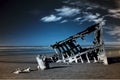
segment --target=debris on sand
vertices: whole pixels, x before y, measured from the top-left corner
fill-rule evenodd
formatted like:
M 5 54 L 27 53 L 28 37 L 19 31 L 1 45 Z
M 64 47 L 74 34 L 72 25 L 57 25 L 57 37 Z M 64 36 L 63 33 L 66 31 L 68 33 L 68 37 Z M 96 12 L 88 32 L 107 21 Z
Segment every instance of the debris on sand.
M 31 68 L 29 67 L 25 69 L 24 68 L 23 72 L 30 72 L 31 70 Z
M 37 68 L 42 70 L 46 69 L 46 68 L 45 64 L 43 60 L 44 60 L 44 57 L 40 55 L 39 54 L 36 58 L 38 65 L 38 67 Z
M 17 70 L 12 73 L 16 74 L 20 74 L 18 73 L 22 72 L 20 68 L 17 68 L 19 69 L 15 69 Z
M 25 73 L 29 73 L 31 70 L 31 68 L 29 67 L 25 69 L 19 69 L 21 68 L 15 69 L 17 70 L 13 72 L 14 74 Z
M 36 58 L 38 64 L 37 68 L 42 70 L 49 69 L 50 68 L 48 58 L 46 56 L 38 55 Z
M 38 55 L 37 54 L 36 58 L 38 65 L 35 70 L 40 70 L 38 69 L 42 70 L 49 69 L 50 68 L 48 58 L 46 56 Z M 15 69 L 17 70 L 13 72 L 14 74 L 25 73 L 30 73 L 31 71 L 35 71 L 33 70 L 29 67 L 25 69 L 19 69 L 21 68 Z

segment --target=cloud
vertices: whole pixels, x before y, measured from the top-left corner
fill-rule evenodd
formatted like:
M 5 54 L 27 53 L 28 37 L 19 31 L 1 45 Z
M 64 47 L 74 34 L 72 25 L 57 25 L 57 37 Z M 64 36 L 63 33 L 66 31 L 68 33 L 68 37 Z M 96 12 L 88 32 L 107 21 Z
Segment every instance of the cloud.
M 80 23 L 86 22 L 85 21 L 94 22 L 97 23 L 103 20 L 103 18 L 99 18 L 100 14 L 97 13 L 94 15 L 90 13 L 86 12 L 83 13 L 84 16 L 83 16 L 83 19 L 80 21 Z M 85 13 L 85 14 L 84 14 Z
M 106 8 L 103 4 L 102 6 L 98 3 L 96 4 L 95 2 L 97 1 L 84 0 L 67 0 L 69 1 L 64 2 L 66 1 L 63 2 L 65 3 L 73 6 L 82 7 L 84 6 L 84 9 L 86 6 L 86 9 L 90 10 L 94 8 L 99 8 L 106 9 Z M 100 2 L 99 0 L 98 2 Z
M 106 20 L 105 20 L 102 18 L 98 18 L 93 20 L 96 24 L 97 23 L 101 22 L 102 25 L 105 25 L 106 24 Z
M 117 38 L 117 42 L 118 41 L 120 41 L 120 38 Z M 119 42 L 119 43 L 120 43 L 120 42 Z
M 79 22 L 77 23 L 83 24 L 83 22 L 93 22 L 97 23 L 102 21 L 102 24 L 106 26 L 103 26 L 106 31 L 104 32 L 108 34 L 104 35 L 109 38 L 108 39 L 110 38 L 111 39 L 107 41 L 112 41 L 112 40 L 117 42 L 117 40 L 120 44 L 120 22 L 119 24 L 120 18 L 120 0 L 118 4 L 118 0 L 113 0 L 107 1 L 109 0 L 103 0 L 103 2 L 100 2 L 100 0 L 96 1 L 97 0 L 66 0 L 65 4 L 66 4 L 70 6 L 74 6 L 78 7 L 79 10 L 80 8 L 80 14 L 76 19 L 76 15 L 75 18 L 74 17 L 72 21 Z M 106 25 L 104 24 L 107 23 Z M 114 5 L 111 5 L 112 4 Z
M 109 14 L 108 16 L 115 18 L 120 18 L 120 9 L 110 9 L 108 10 Z
M 89 10 L 94 9 L 92 7 L 88 7 L 85 9 Z
M 106 45 L 120 45 L 120 41 L 119 43 L 120 40 L 116 42 L 105 42 Z
M 59 9 L 55 9 L 56 13 L 57 11 L 59 16 L 69 17 L 74 16 L 80 13 L 80 9 L 76 8 L 66 7 L 68 6 L 63 6 L 63 7 Z
M 120 19 L 120 14 L 111 14 L 113 15 L 108 15 L 108 16 L 113 18 Z
M 102 24 L 106 24 L 105 23 L 107 19 L 107 23 L 108 22 L 107 18 L 104 17 L 108 17 L 112 18 L 111 17 L 116 19 L 120 19 L 120 9 L 114 9 L 110 7 L 105 5 L 101 6 L 101 4 L 100 4 L 96 1 L 95 0 L 92 4 L 92 2 L 88 0 L 63 0 L 63 1 L 66 5 L 60 8 L 57 9 L 53 9 L 56 11 L 54 13 L 56 14 L 48 16 L 42 18 L 41 20 L 45 22 L 52 22 L 59 21 L 59 19 L 60 21 L 61 19 L 60 23 L 64 23 L 70 21 L 70 19 L 74 19 L 71 21 L 77 22 L 81 24 L 84 22 L 93 22 L 97 23 L 101 21 L 102 21 Z M 78 8 L 76 8 L 72 6 L 76 6 Z M 65 18 L 65 19 L 66 20 L 61 20 L 62 19 Z M 106 3 L 104 3 L 108 5 L 110 4 Z M 95 13 L 96 11 L 96 15 Z
M 91 19 L 95 19 L 99 17 L 97 15 L 89 14 L 88 16 L 87 14 L 85 18 L 93 20 Z
M 69 3 L 71 1 L 69 0 L 63 0 L 63 3 Z
M 116 26 L 118 27 L 114 27 L 112 30 L 105 32 L 112 36 L 114 36 L 119 37 L 116 39 L 120 40 L 120 26 Z
M 120 13 L 120 9 L 109 9 L 109 11 L 108 9 L 109 13 Z
M 112 30 L 112 28 L 108 26 L 103 26 L 104 29 L 108 30 Z
M 51 16 L 47 16 L 40 19 L 44 22 L 53 22 L 58 21 L 62 19 L 62 17 L 58 17 L 54 15 L 49 15 Z
M 79 21 L 81 21 L 79 20 L 83 18 L 82 17 L 78 17 L 73 20 L 77 22 Z
M 69 22 L 67 21 L 69 20 L 64 20 L 59 23 L 62 23 Z

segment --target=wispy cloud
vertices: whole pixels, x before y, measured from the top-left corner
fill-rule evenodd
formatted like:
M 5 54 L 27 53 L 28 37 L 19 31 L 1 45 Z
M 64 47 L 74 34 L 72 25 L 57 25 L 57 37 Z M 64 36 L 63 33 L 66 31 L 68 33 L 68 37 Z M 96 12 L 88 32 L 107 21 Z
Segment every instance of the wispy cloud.
M 114 36 L 116 41 L 120 41 L 120 26 L 114 26 L 112 30 L 105 32 L 112 36 Z
M 73 20 L 79 22 L 80 20 L 81 18 L 82 20 L 82 17 L 78 17 Z
M 86 14 L 84 14 L 83 18 L 80 22 L 82 23 L 86 21 L 92 22 L 91 21 L 98 23 L 100 21 L 102 21 L 102 18 L 99 18 L 100 14 L 96 13 L 95 15 L 93 14 L 87 13 L 86 11 Z
M 109 12 L 112 13 L 120 13 L 120 9 L 109 9 Z
M 46 16 L 40 19 L 44 22 L 53 22 L 58 21 L 62 19 L 62 17 L 58 17 L 54 15 L 49 15 L 51 16 Z
M 99 5 L 99 0 L 98 2 L 96 1 L 92 1 L 94 2 L 87 0 L 66 0 L 66 3 L 64 0 L 64 3 L 74 6 L 80 7 L 78 8 L 82 10 L 79 11 L 81 11 L 83 15 L 84 15 L 89 12 L 91 14 L 94 12 L 93 10 L 99 9 L 104 11 L 108 13 L 105 14 L 100 16 L 102 16 L 102 17 L 106 16 L 109 17 L 107 16 L 115 18 L 120 19 L 120 9 L 114 9 L 110 7 L 111 6 L 115 6 L 113 5 L 108 4 L 110 3 L 112 2 L 107 3 L 109 2 L 105 3 L 104 3 L 103 7 L 100 3 Z M 87 15 L 86 19 L 83 19 L 82 22 L 87 21 L 87 19 L 89 19 L 88 21 L 93 21 L 91 19 L 95 19 L 93 20 L 97 21 L 99 20 L 95 20 L 96 16 L 92 15 Z M 103 14 L 105 12 L 98 11 L 99 14 Z M 111 1 L 114 2 L 116 1 Z M 108 6 L 106 5 L 110 5 Z
M 120 41 L 120 38 L 117 38 L 117 42 L 118 41 Z M 119 42 L 119 43 L 120 43 L 120 42 Z
M 85 9 L 89 10 L 94 9 L 92 7 L 88 7 Z
M 106 17 L 111 17 L 119 19 L 118 18 L 120 19 L 120 9 L 112 9 L 108 7 L 104 6 L 106 5 L 101 6 L 100 4 L 92 3 L 92 2 L 88 0 L 84 1 L 86 0 L 63 0 L 64 3 L 68 5 L 66 5 L 61 7 L 62 8 L 54 9 L 55 11 L 54 13 L 56 14 L 48 16 L 42 18 L 41 20 L 45 22 L 53 22 L 61 20 L 60 23 L 64 23 L 70 21 L 78 22 L 78 23 L 82 24 L 82 23 L 87 21 L 88 22 L 93 22 L 97 23 L 103 20 L 103 24 L 105 24 L 106 20 L 105 16 Z M 95 9 L 96 11 L 97 9 L 96 13 L 95 15 Z M 103 12 L 103 11 L 105 11 L 104 15 Z M 99 8 L 100 11 L 98 11 Z M 75 6 L 77 7 L 72 7 Z M 79 17 L 78 15 L 79 13 Z M 65 21 L 64 19 L 65 17 Z M 70 20 L 71 19 L 73 20 Z
M 120 16 L 120 8 L 119 4 L 116 4 L 118 3 L 118 0 L 112 1 L 114 0 L 112 0 L 102 3 L 102 6 L 100 2 L 99 4 L 99 1 L 83 0 L 67 0 L 65 1 L 64 2 L 64 3 L 69 5 L 70 6 L 74 6 L 78 7 L 79 10 L 80 8 L 80 15 L 72 19 L 74 20 L 71 21 L 79 22 L 77 23 L 83 24 L 83 22 L 93 22 L 97 23 L 102 21 L 102 24 L 105 26 L 103 26 L 106 31 L 105 33 L 107 33 L 108 37 L 111 37 L 111 41 L 113 38 L 115 42 L 116 40 L 116 45 L 119 41 L 120 44 L 120 25 L 119 27 L 120 23 L 119 24 Z M 112 5 L 110 4 L 112 3 L 116 2 L 117 2 L 117 3 Z M 105 25 L 103 24 L 108 23 Z M 105 1 L 107 0 L 102 0 Z
M 111 29 L 112 31 L 112 28 L 107 26 L 103 26 L 103 28 L 110 31 Z
M 108 16 L 115 18 L 119 19 L 118 18 L 120 19 L 120 9 L 110 9 L 108 11 L 110 14 Z
M 92 1 L 88 0 L 68 0 L 63 2 L 73 6 L 83 7 L 83 6 L 87 8 L 85 9 L 87 9 L 100 8 L 105 9 L 107 8 L 98 4 L 100 3 L 97 4 Z M 99 1 L 98 0 L 98 2 L 99 2 Z
M 84 17 L 91 20 L 94 19 L 95 19 L 99 17 L 99 14 L 93 15 L 94 14 L 89 14 Z
M 105 42 L 106 45 L 120 45 L 120 42 L 118 41 L 116 42 Z
M 64 23 L 68 22 L 68 20 L 64 20 L 59 23 Z
M 80 9 L 76 8 L 66 7 L 68 6 L 63 6 L 63 7 L 59 9 L 55 9 L 56 13 L 57 11 L 59 16 L 69 17 L 74 16 L 80 13 Z

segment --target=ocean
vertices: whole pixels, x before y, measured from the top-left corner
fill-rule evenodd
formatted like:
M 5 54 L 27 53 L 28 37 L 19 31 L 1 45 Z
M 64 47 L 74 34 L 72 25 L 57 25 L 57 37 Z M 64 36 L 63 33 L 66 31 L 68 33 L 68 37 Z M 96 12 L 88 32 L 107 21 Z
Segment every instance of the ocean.
M 49 47 L 0 47 L 0 55 L 5 54 L 11 54 L 9 55 L 14 54 L 50 54 L 55 53 L 53 49 Z
M 1 46 L 0 47 L 0 55 L 11 55 L 15 54 L 13 55 L 22 54 L 26 55 L 27 53 L 27 55 L 30 54 L 36 54 L 34 55 L 41 54 L 55 54 L 55 51 L 50 47 L 36 46 L 6 46 L 8 47 L 4 46 L 5 47 Z M 120 46 L 105 46 L 105 51 L 107 55 L 111 57 L 112 56 L 120 56 Z

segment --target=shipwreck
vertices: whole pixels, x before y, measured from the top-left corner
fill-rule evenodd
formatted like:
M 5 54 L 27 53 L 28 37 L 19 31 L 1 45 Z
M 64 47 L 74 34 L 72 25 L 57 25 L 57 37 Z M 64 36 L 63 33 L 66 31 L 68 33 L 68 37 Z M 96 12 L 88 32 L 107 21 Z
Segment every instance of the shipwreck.
M 54 44 L 50 46 L 54 49 L 55 53 L 53 57 L 54 62 L 72 63 L 74 62 L 77 63 L 83 63 L 88 62 L 86 63 L 97 62 L 104 63 L 106 66 L 108 63 L 107 58 L 105 52 L 104 44 L 103 35 L 102 23 L 97 23 L 80 32 L 76 34 L 65 39 L 55 43 L 56 44 Z M 89 37 L 89 34 L 94 34 L 93 40 L 92 42 L 92 46 L 89 47 L 85 47 L 81 45 L 76 41 L 79 41 L 79 39 L 84 40 L 84 36 L 85 38 L 88 34 Z
M 89 27 L 81 32 L 78 33 L 65 39 L 55 43 L 56 44 L 54 44 L 50 46 L 54 49 L 55 53 L 53 56 L 48 58 L 45 56 L 40 55 L 36 56 L 36 58 L 38 65 L 36 70 L 42 69 L 41 70 L 49 69 L 50 67 L 49 68 L 49 63 L 54 62 L 72 63 L 74 62 L 75 63 L 90 63 L 94 62 L 95 63 L 97 62 L 102 63 L 106 65 L 108 64 L 107 57 L 105 53 L 104 43 L 103 38 L 103 34 L 102 23 L 99 23 L 95 24 Z M 78 39 L 83 40 L 85 39 L 83 38 L 90 35 L 88 34 L 92 34 L 92 33 L 94 34 L 92 44 L 92 46 L 83 47 L 85 46 L 81 45 L 80 45 L 81 43 L 77 42 L 80 40 Z M 18 68 L 17 70 L 12 73 L 16 74 L 23 73 L 28 73 L 32 71 L 30 67 L 27 68 L 22 70 Z

